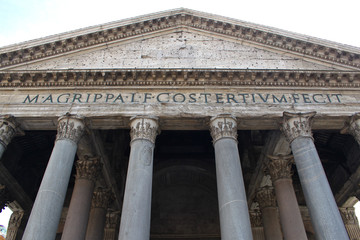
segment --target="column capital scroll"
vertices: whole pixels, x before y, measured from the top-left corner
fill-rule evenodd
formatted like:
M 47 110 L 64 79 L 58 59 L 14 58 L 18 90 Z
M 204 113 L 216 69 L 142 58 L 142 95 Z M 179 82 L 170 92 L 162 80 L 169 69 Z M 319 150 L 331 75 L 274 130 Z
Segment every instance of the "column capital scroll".
M 58 123 L 56 140 L 68 139 L 76 143 L 77 144 L 83 135 L 85 131 L 85 128 L 84 117 L 82 117 L 75 115 L 66 114 L 58 119 Z
M 270 186 L 266 186 L 259 188 L 256 194 L 256 198 L 258 203 L 259 203 L 260 209 L 262 209 L 268 207 L 276 207 L 276 201 L 274 192 L 274 188 Z
M 136 116 L 130 119 L 130 126 L 131 130 L 130 131 L 131 141 L 142 139 L 148 140 L 153 143 L 155 143 L 156 136 L 160 133 L 159 132 L 158 118 L 154 117 L 146 116 Z
M 99 157 L 89 157 L 85 156 L 84 158 L 78 160 L 75 165 L 76 165 L 76 179 L 86 179 L 91 180 L 95 182 L 102 169 L 102 165 Z
M 292 169 L 292 164 L 294 163 L 294 159 L 292 155 L 288 155 L 286 156 L 280 155 L 274 156 L 268 155 L 269 161 L 265 164 L 266 166 L 267 171 L 268 170 L 271 177 L 271 179 L 274 183 L 276 180 L 283 179 L 291 179 L 293 174 Z
M 339 210 L 344 223 L 345 224 L 354 224 L 358 225 L 359 223 L 357 218 L 355 214 L 355 208 L 353 207 L 346 208 L 344 207 L 340 207 Z
M 294 139 L 295 139 L 299 137 L 307 137 L 313 139 L 311 129 L 312 118 L 315 116 L 316 112 L 302 113 L 296 113 L 284 112 L 282 121 L 280 124 L 280 128 L 283 133 L 290 144 Z
M 214 117 L 210 119 L 210 129 L 211 135 L 213 139 L 213 143 L 222 138 L 231 138 L 237 141 L 237 122 L 235 117 L 229 114 L 222 114 L 224 115 L 219 115 Z
M 108 189 L 99 188 L 93 193 L 92 204 L 92 208 L 102 208 L 107 209 L 109 205 L 110 205 L 114 198 L 114 195 L 112 191 Z
M 106 215 L 106 221 L 105 228 L 114 229 L 115 229 L 119 222 L 120 218 L 120 212 L 118 211 L 108 211 Z
M 19 124 L 16 121 L 14 116 L 10 115 L 4 115 L 0 116 L 0 144 L 1 144 L 6 148 L 7 146 L 10 142 L 12 138 L 16 135 L 24 135 L 24 132 L 19 128 Z
M 356 113 L 350 118 L 349 122 L 347 122 L 346 121 L 345 126 L 341 131 L 342 134 L 348 133 L 352 135 L 358 143 L 359 145 L 360 143 L 360 113 Z

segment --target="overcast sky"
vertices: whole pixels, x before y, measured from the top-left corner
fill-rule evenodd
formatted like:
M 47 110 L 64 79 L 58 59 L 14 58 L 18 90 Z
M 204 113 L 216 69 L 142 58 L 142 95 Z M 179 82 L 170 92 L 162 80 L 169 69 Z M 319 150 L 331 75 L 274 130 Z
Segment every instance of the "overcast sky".
M 340 1 L 332 0 L 303 0 L 299 1 L 283 0 L 222 0 L 218 1 L 188 0 L 149 0 L 145 1 L 137 0 L 102 0 L 98 1 L 80 0 L 0 0 L 1 23 L 0 28 L 0 46 L 12 44 L 80 28 L 155 12 L 182 7 L 205 12 L 212 13 L 241 20 L 291 31 L 354 46 L 360 47 L 359 13 L 360 5 L 360 0 L 344 0 Z

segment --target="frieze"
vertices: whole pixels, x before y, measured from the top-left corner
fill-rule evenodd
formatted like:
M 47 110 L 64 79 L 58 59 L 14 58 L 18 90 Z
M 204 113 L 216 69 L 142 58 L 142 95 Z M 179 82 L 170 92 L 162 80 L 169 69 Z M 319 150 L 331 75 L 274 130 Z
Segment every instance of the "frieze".
M 252 92 L 198 92 L 194 91 L 189 93 L 181 92 L 135 92 L 123 91 L 113 92 L 71 92 L 43 94 L 26 94 L 21 102 L 23 104 L 100 104 L 132 104 L 137 103 L 146 104 L 157 103 L 200 104 L 229 104 L 236 105 L 259 104 L 322 104 L 343 103 L 343 94 L 339 93 L 288 93 Z
M 247 24 L 244 27 L 241 22 L 237 23 L 233 21 L 219 20 L 210 19 L 204 16 L 196 16 L 191 11 L 185 10 L 172 11 L 162 16 L 126 24 L 119 23 L 119 26 L 113 26 L 106 29 L 85 34 L 57 40 L 43 44 L 36 45 L 6 52 L 0 53 L 0 68 L 58 55 L 92 47 L 108 44 L 137 36 L 140 36 L 154 32 L 185 27 L 197 30 L 210 32 L 242 40 L 250 41 L 255 44 L 292 52 L 303 56 L 304 55 L 326 61 L 359 68 L 360 66 L 360 54 L 351 52 L 346 50 L 341 50 L 330 45 L 328 46 L 324 44 L 311 42 L 271 31 Z

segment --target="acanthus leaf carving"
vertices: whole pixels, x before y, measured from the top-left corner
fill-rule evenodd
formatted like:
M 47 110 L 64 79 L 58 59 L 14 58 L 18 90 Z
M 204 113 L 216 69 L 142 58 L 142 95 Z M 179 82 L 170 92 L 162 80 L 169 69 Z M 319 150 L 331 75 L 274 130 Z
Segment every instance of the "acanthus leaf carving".
M 56 140 L 68 139 L 76 143 L 77 144 L 83 135 L 85 131 L 84 118 L 77 116 L 66 114 L 66 115 L 59 118 L 58 123 Z
M 284 112 L 283 115 L 283 120 L 281 123 L 280 128 L 289 142 L 290 143 L 295 139 L 299 137 L 307 137 L 313 139 L 311 129 L 312 118 L 315 116 L 316 112 L 302 113 L 294 113 Z
M 225 115 L 220 115 L 215 117 L 211 119 L 210 124 L 210 129 L 212 138 L 214 143 L 220 139 L 223 138 L 231 138 L 237 141 L 237 125 L 236 118 L 228 114 L 223 114 Z
M 131 129 L 130 131 L 131 141 L 142 139 L 148 140 L 153 143 L 155 143 L 156 136 L 157 136 L 159 132 L 158 129 L 158 119 L 154 117 L 140 116 L 138 116 L 133 118 L 132 117 L 130 125 Z

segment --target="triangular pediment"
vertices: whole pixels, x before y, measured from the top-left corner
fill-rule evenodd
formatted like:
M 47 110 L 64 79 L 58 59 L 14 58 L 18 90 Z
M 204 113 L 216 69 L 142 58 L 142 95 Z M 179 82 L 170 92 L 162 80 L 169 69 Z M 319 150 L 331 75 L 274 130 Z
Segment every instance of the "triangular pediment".
M 147 69 L 165 69 L 170 68 L 193 69 L 273 69 L 304 70 L 335 70 L 338 68 L 326 64 L 322 64 L 302 57 L 257 46 L 252 45 L 236 39 L 228 39 L 209 34 L 188 30 L 177 30 L 172 32 L 163 34 L 137 38 L 130 41 L 120 42 L 87 50 L 48 59 L 14 68 L 13 70 L 43 70 L 52 69 L 56 70 L 73 69 L 116 69 L 123 68 L 130 69 L 134 68 Z
M 110 23 L 61 34 L 6 47 L 0 49 L 0 69 L 7 70 L 90 69 L 125 68 L 190 68 L 251 69 L 326 70 L 358 70 L 360 66 L 360 49 L 272 28 L 210 14 L 184 9 L 178 9 Z

